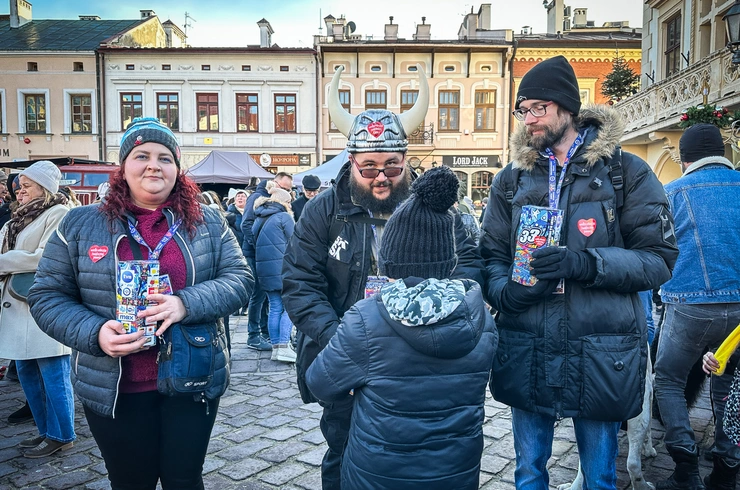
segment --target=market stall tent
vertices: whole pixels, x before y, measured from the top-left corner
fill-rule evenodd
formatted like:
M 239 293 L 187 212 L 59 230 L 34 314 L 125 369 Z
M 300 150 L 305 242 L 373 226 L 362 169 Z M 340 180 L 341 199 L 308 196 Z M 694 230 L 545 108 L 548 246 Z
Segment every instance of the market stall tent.
M 274 175 L 261 167 L 245 152 L 231 152 L 214 150 L 204 159 L 187 170 L 186 174 L 198 184 L 238 184 L 247 185 L 253 177 L 263 179 L 273 179 Z

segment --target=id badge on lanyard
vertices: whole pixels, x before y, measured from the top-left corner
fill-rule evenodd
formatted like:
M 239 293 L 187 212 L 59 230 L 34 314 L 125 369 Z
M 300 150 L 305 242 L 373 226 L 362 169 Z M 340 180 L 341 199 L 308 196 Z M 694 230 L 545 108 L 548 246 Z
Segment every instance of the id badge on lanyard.
M 550 148 L 546 148 L 545 152 L 547 153 L 549 161 L 549 170 L 548 189 L 549 205 L 550 209 L 555 210 L 559 209 L 559 203 L 563 184 L 567 171 L 570 160 L 583 141 L 581 134 L 579 133 L 571 146 L 563 163 L 559 179 L 557 177 L 557 169 L 558 163 L 556 158 Z M 555 228 L 555 234 L 559 237 L 563 222 L 563 213 L 559 213 L 556 219 Z M 557 287 L 553 294 L 564 294 L 565 284 L 564 279 L 560 279 Z

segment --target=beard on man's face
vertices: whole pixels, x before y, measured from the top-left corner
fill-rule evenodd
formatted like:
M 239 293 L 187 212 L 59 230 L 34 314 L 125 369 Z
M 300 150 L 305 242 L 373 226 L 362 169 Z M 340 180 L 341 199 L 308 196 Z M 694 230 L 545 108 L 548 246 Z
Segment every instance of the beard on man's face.
M 391 214 L 399 204 L 409 197 L 411 184 L 411 173 L 408 167 L 406 167 L 401 177 L 393 183 L 389 178 L 382 182 L 378 182 L 374 180 L 368 183 L 364 180 L 360 181 L 355 176 L 354 172 L 350 172 L 350 193 L 353 203 L 376 214 Z M 390 191 L 386 198 L 378 199 L 373 193 L 373 187 L 383 187 L 385 186 L 389 187 Z
M 527 131 L 530 138 L 530 146 L 541 152 L 548 148 L 552 148 L 558 144 L 564 137 L 570 125 L 569 121 L 563 118 L 558 118 L 554 126 L 541 125 L 533 124 L 527 127 Z M 533 131 L 544 131 L 544 134 L 532 135 Z

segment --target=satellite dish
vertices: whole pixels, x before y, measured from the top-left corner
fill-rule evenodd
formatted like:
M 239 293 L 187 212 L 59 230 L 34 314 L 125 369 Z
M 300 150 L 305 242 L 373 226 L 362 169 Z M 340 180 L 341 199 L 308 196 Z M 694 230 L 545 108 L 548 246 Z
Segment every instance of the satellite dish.
M 347 23 L 347 26 L 349 33 L 353 33 L 356 29 L 356 24 L 352 21 L 351 21 Z

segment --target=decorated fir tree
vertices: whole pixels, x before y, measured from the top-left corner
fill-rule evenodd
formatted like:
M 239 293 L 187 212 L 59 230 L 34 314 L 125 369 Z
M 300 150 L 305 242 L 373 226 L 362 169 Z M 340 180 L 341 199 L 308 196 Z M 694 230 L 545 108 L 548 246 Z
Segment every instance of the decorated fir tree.
M 639 90 L 640 78 L 628 65 L 622 56 L 617 55 L 613 63 L 612 71 L 605 77 L 601 90 L 602 94 L 614 101 L 618 101 L 625 97 L 635 94 Z

